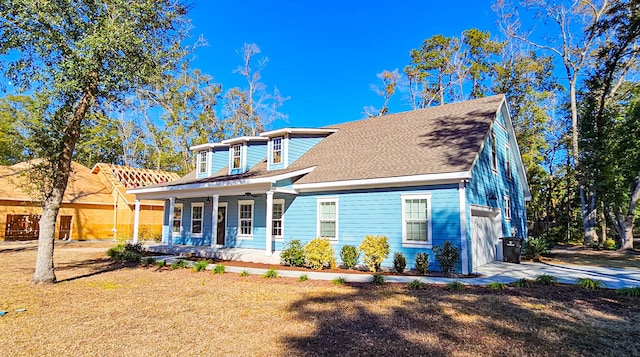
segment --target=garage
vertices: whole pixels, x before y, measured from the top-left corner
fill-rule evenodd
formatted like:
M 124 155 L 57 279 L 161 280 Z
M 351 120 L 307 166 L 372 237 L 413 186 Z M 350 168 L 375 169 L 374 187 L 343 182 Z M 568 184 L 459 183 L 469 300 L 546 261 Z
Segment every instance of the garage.
M 499 211 L 493 210 L 489 208 L 481 208 L 473 209 L 472 207 L 471 224 L 472 254 L 473 270 L 482 265 L 495 261 L 498 257 L 496 248 L 500 242 L 499 238 L 502 236 L 502 229 Z

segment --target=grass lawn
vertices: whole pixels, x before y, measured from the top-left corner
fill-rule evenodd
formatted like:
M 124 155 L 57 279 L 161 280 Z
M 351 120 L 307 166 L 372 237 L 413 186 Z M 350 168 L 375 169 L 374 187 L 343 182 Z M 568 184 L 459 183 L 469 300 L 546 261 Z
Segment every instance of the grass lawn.
M 593 266 L 624 268 L 635 268 L 640 269 L 640 250 L 627 251 L 607 250 L 598 250 L 581 246 L 559 245 L 551 249 L 550 252 L 543 257 L 543 261 L 556 264 L 569 264 Z
M 0 310 L 10 311 L 0 318 L 0 354 L 9 356 L 34 355 L 90 355 L 94 356 L 121 355 L 240 355 L 263 356 L 295 355 L 458 356 L 586 356 L 632 356 L 640 354 L 640 298 L 618 296 L 611 290 L 588 291 L 572 286 L 517 288 L 496 291 L 483 287 L 471 287 L 458 293 L 441 286 L 428 286 L 420 290 L 408 290 L 405 285 L 335 285 L 325 281 L 300 281 L 286 278 L 267 279 L 260 276 L 241 277 L 237 274 L 214 275 L 210 272 L 196 273 L 186 269 L 174 270 L 113 265 L 106 258 L 104 252 L 111 243 L 71 243 L 56 245 L 56 273 L 60 282 L 49 287 L 30 284 L 36 253 L 34 244 L 0 245 Z M 27 312 L 14 312 L 24 307 Z

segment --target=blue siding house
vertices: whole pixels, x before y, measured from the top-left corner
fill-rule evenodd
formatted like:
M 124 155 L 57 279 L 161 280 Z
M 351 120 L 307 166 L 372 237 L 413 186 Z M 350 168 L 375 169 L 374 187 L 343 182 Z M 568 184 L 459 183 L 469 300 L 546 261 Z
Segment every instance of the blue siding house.
M 130 190 L 138 199 L 163 200 L 165 204 L 163 238 L 164 244 L 206 247 L 213 249 L 238 248 L 252 249 L 271 255 L 282 250 L 286 242 L 295 239 L 305 242 L 317 237 L 328 237 L 337 253 L 344 244 L 359 245 L 366 234 L 388 236 L 392 252 L 402 252 L 410 263 L 418 252 L 428 252 L 434 263 L 432 248 L 447 241 L 462 249 L 457 271 L 464 274 L 475 271 L 479 266 L 502 258 L 500 237 L 511 236 L 523 238 L 527 236 L 525 203 L 530 195 L 505 96 L 497 95 L 478 99 L 318 128 L 285 128 L 262 133 L 258 136 L 236 138 L 192 147 L 197 154 L 195 171 L 176 181 Z M 393 266 L 391 257 L 382 266 Z

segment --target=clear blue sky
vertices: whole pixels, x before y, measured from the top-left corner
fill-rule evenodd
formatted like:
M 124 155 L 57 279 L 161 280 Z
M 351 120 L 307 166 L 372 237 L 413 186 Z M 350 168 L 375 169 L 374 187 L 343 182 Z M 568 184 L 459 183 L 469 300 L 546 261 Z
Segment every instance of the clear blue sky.
M 288 122 L 274 122 L 270 129 L 285 127 L 316 127 L 363 118 L 363 107 L 368 105 L 381 106 L 383 100 L 370 89 L 370 85 L 379 83 L 375 75 L 383 70 L 402 69 L 409 61 L 408 51 L 419 46 L 424 39 L 434 35 L 459 36 L 463 30 L 475 27 L 501 37 L 496 25 L 496 16 L 491 9 L 492 1 L 487 0 L 445 1 L 396 0 L 392 1 L 337 0 L 313 1 L 196 0 L 189 16 L 193 20 L 192 41 L 202 34 L 209 46 L 198 48 L 193 66 L 212 76 L 227 89 L 236 86 L 244 87 L 244 78 L 231 72 L 242 62 L 236 51 L 245 43 L 256 43 L 269 60 L 267 67 L 262 71 L 263 81 L 271 91 L 275 85 L 284 96 L 291 96 L 280 111 L 289 116 Z M 398 112 L 410 109 L 397 94 L 389 112 Z

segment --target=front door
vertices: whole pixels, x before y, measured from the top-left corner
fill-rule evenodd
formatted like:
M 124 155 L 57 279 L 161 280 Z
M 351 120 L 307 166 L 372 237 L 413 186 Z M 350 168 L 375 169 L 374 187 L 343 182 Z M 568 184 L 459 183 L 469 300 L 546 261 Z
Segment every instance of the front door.
M 70 239 L 71 231 L 71 226 L 72 216 L 61 216 L 59 230 L 58 239 L 63 240 L 68 240 Z
M 226 208 L 227 207 L 223 206 L 218 207 L 217 229 L 217 233 L 216 244 L 222 246 L 225 244 L 226 219 Z

